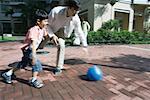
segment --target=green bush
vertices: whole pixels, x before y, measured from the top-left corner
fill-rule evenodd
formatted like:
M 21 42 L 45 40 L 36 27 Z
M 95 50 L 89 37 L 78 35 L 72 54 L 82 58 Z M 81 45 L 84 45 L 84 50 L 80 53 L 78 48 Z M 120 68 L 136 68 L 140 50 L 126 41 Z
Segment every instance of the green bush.
M 110 20 L 102 24 L 102 27 L 97 31 L 104 30 L 112 30 L 113 29 L 117 31 L 119 29 L 120 25 L 120 24 L 119 20 Z
M 140 43 L 140 41 L 142 41 L 141 43 L 149 43 L 150 41 L 150 34 L 143 33 L 139 32 L 129 32 L 125 30 L 119 32 L 115 31 L 111 32 L 113 31 L 107 30 L 102 29 L 96 32 L 92 32 L 94 31 L 89 32 L 88 37 L 88 43 L 90 44 L 105 43 L 105 44 L 110 43 L 116 43 L 127 44 L 136 43 Z

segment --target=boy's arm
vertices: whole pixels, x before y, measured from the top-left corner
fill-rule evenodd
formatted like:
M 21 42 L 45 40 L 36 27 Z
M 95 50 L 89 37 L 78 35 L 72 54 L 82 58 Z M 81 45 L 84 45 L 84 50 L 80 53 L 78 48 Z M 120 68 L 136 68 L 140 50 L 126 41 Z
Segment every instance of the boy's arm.
M 32 47 L 31 45 L 32 49 L 32 64 L 35 65 L 36 59 L 36 41 L 34 40 L 32 40 Z
M 48 38 L 49 38 L 47 27 L 47 25 L 44 30 L 45 32 L 44 33 L 43 40 L 47 39 Z

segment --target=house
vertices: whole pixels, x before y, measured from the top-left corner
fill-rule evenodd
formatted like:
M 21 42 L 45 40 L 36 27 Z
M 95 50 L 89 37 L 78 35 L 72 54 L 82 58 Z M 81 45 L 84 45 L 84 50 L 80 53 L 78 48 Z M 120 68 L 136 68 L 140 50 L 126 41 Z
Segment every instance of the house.
M 96 31 L 97 30 L 101 27 L 103 23 L 110 20 L 111 19 L 118 19 L 121 23 L 121 24 L 120 28 L 124 30 L 133 31 L 137 31 L 144 32 L 145 29 L 149 29 L 150 31 L 150 1 L 140 2 L 136 2 L 132 3 L 128 1 L 128 2 L 125 0 L 120 0 L 117 2 L 113 4 L 110 2 L 113 0 L 80 0 L 81 2 L 81 8 L 79 13 L 80 17 L 82 17 L 90 23 L 92 30 Z M 16 35 L 25 34 L 26 26 L 29 26 L 24 24 L 24 19 L 22 19 L 22 13 L 20 8 L 19 5 L 25 5 L 25 1 L 27 0 L 3 0 L 3 2 L 0 2 L 0 33 L 7 34 L 11 34 Z M 37 0 L 42 2 L 46 3 L 47 6 L 44 8 L 49 12 L 52 7 L 59 5 L 63 5 L 66 0 Z M 6 9 L 8 13 L 9 11 L 9 14 L 6 14 Z M 133 0 L 135 1 L 137 0 Z
M 135 31 L 144 32 L 144 28 L 145 26 L 148 27 L 150 23 L 150 13 L 148 12 L 150 9 L 150 1 L 140 2 L 136 2 L 136 0 L 133 1 L 135 1 L 134 3 L 124 0 L 120 0 L 113 5 L 111 5 L 111 0 L 81 0 L 81 7 L 82 7 L 80 12 L 80 16 L 89 21 L 92 27 L 92 30 L 96 31 L 97 30 L 101 27 L 103 23 L 111 19 L 118 19 L 121 23 L 121 29 L 131 31 Z
M 30 18 L 28 21 L 27 23 L 24 18 L 21 16 L 23 15 L 22 10 L 20 6 L 28 4 L 25 2 L 33 2 L 29 0 L 28 1 L 26 0 L 2 0 L 0 3 L 0 35 L 1 33 L 5 34 L 20 35 L 24 35 L 26 30 L 28 27 L 30 23 L 30 19 L 31 20 Z M 48 11 L 53 7 L 59 4 L 61 4 L 65 1 L 63 0 L 58 1 L 60 0 L 32 0 L 35 2 L 33 3 L 37 3 L 34 1 L 36 1 L 40 2 L 46 5 L 45 8 Z M 27 6 L 30 7 L 30 6 L 31 5 Z M 29 14 L 32 12 L 28 13 Z
M 20 19 L 19 18 L 21 17 L 22 13 L 20 13 L 20 10 L 17 6 L 17 5 L 24 4 L 23 0 L 3 0 L 3 2 L 0 2 L 0 33 L 7 34 L 11 34 L 11 33 L 13 34 L 14 32 L 21 31 L 22 27 L 21 28 L 22 24 L 22 23 Z

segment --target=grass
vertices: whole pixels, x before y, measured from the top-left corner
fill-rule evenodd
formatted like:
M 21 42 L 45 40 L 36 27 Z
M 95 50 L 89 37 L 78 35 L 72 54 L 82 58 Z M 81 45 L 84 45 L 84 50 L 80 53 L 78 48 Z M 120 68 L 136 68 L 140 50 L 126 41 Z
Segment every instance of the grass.
M 14 37 L 6 37 L 5 35 L 3 40 L 2 41 L 2 36 L 0 36 L 0 42 L 9 41 L 13 41 L 17 39 Z

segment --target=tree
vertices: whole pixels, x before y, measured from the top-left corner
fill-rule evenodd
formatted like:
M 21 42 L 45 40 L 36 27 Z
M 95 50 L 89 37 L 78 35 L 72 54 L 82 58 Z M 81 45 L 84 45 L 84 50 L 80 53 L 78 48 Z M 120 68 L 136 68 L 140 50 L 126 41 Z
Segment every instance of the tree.
M 3 41 L 4 40 L 3 31 L 2 31 L 1 36 Z M 0 3 L 2 3 L 4 0 L 0 0 Z M 3 28 L 2 26 L 1 28 Z M 2 30 L 3 30 L 3 29 Z
M 14 28 L 12 15 L 14 12 L 13 8 L 10 6 L 6 8 L 5 11 L 5 16 L 9 16 L 10 14 L 11 20 L 11 34 L 15 33 L 14 32 Z M 2 3 L 6 0 L 0 0 L 1 4 Z M 2 32 L 2 40 L 4 40 L 4 37 Z M 3 29 L 2 28 L 2 30 L 3 30 Z
M 1 4 L 4 0 L 0 0 Z
M 14 32 L 14 28 L 12 15 L 14 12 L 13 8 L 12 7 L 8 7 L 10 8 L 7 8 L 5 12 L 5 16 L 6 16 L 10 15 L 11 19 L 11 34 L 15 33 Z
M 46 6 L 46 2 L 45 1 L 37 0 L 33 2 L 32 0 L 26 0 L 25 3 L 26 4 L 20 4 L 19 7 L 21 8 L 22 14 L 22 19 L 24 23 L 25 26 L 26 24 L 28 28 L 29 27 L 33 25 L 34 21 L 35 20 L 33 20 L 35 16 L 35 12 L 37 9 L 41 9 L 45 10 Z

